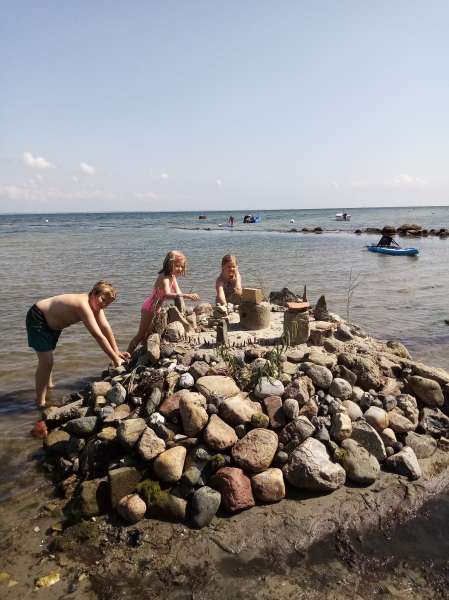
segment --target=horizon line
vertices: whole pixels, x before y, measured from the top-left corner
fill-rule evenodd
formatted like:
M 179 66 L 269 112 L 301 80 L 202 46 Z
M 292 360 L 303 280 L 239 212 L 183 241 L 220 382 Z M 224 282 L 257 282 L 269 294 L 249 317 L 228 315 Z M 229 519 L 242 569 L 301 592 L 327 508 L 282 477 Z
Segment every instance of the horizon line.
M 204 210 L 117 210 L 91 211 L 58 211 L 36 212 L 29 211 L 17 212 L 4 212 L 0 210 L 0 216 L 40 215 L 71 214 L 82 214 L 86 215 L 105 214 L 135 214 L 146 213 L 150 214 L 159 213 L 170 214 L 181 213 L 202 214 L 206 215 L 211 213 L 246 212 L 258 212 L 262 213 L 271 212 L 305 211 L 346 210 L 394 209 L 425 208 L 429 209 L 434 208 L 449 208 L 449 204 L 443 204 L 441 205 L 426 205 L 372 206 L 364 207 L 360 206 L 354 207 L 330 207 L 314 208 L 310 207 L 298 208 L 274 209 L 238 209 L 220 210 L 214 209 L 206 211 Z

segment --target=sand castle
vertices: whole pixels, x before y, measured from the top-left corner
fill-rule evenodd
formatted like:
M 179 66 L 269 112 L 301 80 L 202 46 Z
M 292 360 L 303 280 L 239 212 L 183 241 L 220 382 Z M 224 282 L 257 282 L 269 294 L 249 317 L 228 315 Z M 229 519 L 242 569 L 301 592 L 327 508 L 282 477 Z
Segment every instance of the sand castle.
M 136 523 L 145 516 L 186 523 L 197 529 L 209 525 L 216 515 L 237 513 L 261 504 L 278 503 L 298 490 L 313 494 L 334 493 L 345 486 L 370 486 L 385 472 L 397 474 L 405 481 L 424 479 L 439 476 L 449 466 L 449 373 L 414 361 L 400 341 L 382 342 L 328 310 L 324 296 L 311 309 L 305 299 L 284 290 L 266 300 L 263 294 L 247 292 L 239 310 L 240 318 L 234 312 L 229 324 L 219 323 L 218 341 L 212 306 L 204 303 L 189 311 L 181 303 L 162 312 L 154 332 L 128 365 L 106 370 L 101 378 L 59 407 L 49 407 L 43 412 L 48 434 L 45 439 L 46 464 L 67 499 L 65 513 L 70 522 L 107 513 L 118 514 L 125 523 Z M 242 330 L 239 319 L 253 329 Z

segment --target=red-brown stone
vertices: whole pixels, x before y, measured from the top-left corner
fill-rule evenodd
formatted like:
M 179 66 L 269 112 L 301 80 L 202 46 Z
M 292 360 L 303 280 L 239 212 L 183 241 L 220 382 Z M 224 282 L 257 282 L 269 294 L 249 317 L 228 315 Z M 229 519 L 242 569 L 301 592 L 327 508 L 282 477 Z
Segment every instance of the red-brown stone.
M 235 512 L 253 507 L 255 503 L 250 480 L 245 474 L 242 469 L 231 467 L 223 467 L 217 471 L 210 481 L 211 485 L 222 494 L 222 505 L 225 510 L 229 512 Z

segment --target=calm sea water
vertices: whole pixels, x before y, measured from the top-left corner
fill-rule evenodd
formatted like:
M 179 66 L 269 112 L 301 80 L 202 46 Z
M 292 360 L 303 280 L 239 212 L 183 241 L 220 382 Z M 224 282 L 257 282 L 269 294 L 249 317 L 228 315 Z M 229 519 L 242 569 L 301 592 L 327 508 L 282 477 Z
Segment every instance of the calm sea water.
M 449 227 L 449 207 L 428 208 L 351 209 L 352 221 L 345 223 L 335 221 L 336 209 L 322 210 L 260 211 L 261 224 L 242 225 L 244 212 L 233 212 L 237 225 L 232 231 L 218 227 L 229 217 L 229 213 L 210 212 L 206 221 L 198 220 L 199 213 L 122 213 L 98 214 L 0 215 L 0 263 L 2 267 L 2 293 L 0 305 L 0 388 L 3 399 L 0 405 L 0 430 L 7 446 L 3 449 L 13 463 L 6 478 L 11 489 L 11 473 L 35 447 L 23 439 L 36 415 L 33 405 L 34 352 L 27 347 L 24 319 L 28 307 L 40 298 L 69 291 L 87 291 L 100 278 L 110 279 L 119 289 L 119 297 L 107 313 L 120 347 L 124 349 L 137 328 L 141 303 L 148 294 L 166 253 L 176 247 L 188 256 L 189 268 L 186 278 L 180 280 L 181 290 L 198 292 L 205 301 L 213 301 L 214 284 L 223 254 L 232 253 L 238 256 L 244 286 L 262 287 L 268 292 L 286 286 L 299 293 L 307 283 L 308 297 L 313 302 L 324 292 L 330 310 L 346 315 L 349 276 L 358 277 L 359 285 L 354 291 L 349 316 L 373 335 L 387 339 L 398 338 L 405 342 L 414 356 L 436 366 L 449 367 L 449 327 L 443 323 L 449 315 L 447 266 L 449 262 L 449 239 L 428 238 L 412 240 L 420 249 L 420 257 L 391 257 L 369 253 L 364 246 L 376 240 L 375 236 L 355 235 L 352 231 L 359 227 L 391 225 L 414 222 L 429 227 Z M 63 388 L 99 373 L 108 360 L 81 324 L 63 332 L 56 352 L 55 381 Z M 290 228 L 320 226 L 327 231 L 322 234 L 289 233 Z

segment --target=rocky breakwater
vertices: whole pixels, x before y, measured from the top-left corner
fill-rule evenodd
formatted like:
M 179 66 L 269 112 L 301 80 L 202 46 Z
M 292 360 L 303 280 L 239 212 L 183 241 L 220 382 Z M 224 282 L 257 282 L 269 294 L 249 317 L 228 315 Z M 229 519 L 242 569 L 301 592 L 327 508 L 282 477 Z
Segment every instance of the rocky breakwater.
M 135 523 L 146 516 L 187 523 L 199 529 L 209 524 L 217 512 L 232 513 L 252 508 L 258 503 L 277 503 L 296 490 L 319 494 L 331 493 L 345 485 L 368 486 L 381 476 L 381 469 L 414 481 L 421 477 L 420 461 L 449 450 L 449 373 L 412 360 L 406 348 L 399 342 L 381 342 L 325 310 L 321 299 L 319 314 L 329 320 L 312 322 L 311 341 L 294 347 L 250 345 L 242 349 L 193 348 L 186 342 L 173 343 L 154 334 L 128 367 L 110 368 L 102 377 L 60 407 L 50 407 L 43 411 L 48 433 L 44 441 L 47 467 L 67 499 L 65 510 L 68 519 L 88 518 L 105 513 L 117 513 L 126 522 Z
M 449 236 L 449 229 L 444 227 L 434 228 L 426 228 L 421 225 L 413 223 L 406 223 L 397 227 L 392 225 L 386 225 L 382 228 L 374 227 L 370 227 L 363 229 L 356 229 L 354 233 L 359 234 L 364 233 L 380 235 L 380 234 L 392 236 L 397 235 L 404 237 L 421 237 L 436 236 L 444 239 Z

